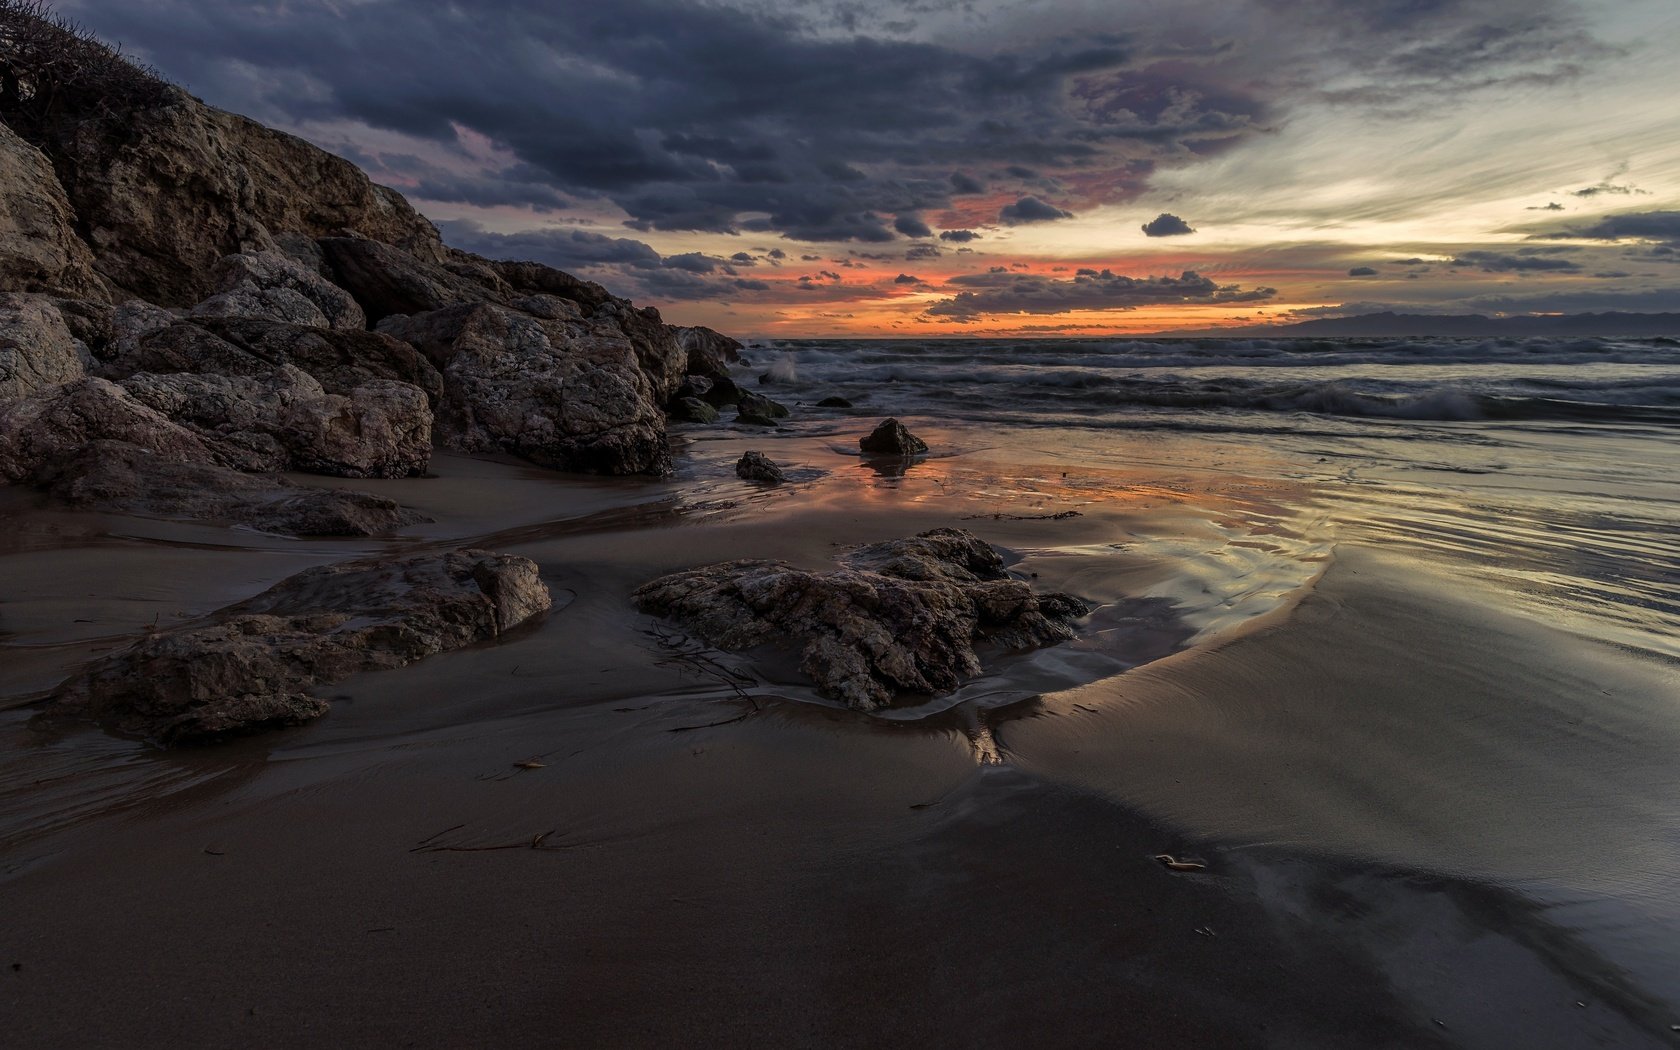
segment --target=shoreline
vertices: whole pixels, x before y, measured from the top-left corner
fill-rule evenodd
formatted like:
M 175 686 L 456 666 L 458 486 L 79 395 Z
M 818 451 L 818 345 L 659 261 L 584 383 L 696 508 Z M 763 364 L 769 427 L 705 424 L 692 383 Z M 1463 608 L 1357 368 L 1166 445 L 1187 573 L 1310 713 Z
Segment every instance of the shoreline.
M 178 1045 L 325 1040 L 445 1046 L 498 1039 L 648 1046 L 693 1034 L 733 1043 L 999 1045 L 1046 1040 L 1083 1045 L 1191 1039 L 1250 1046 L 1424 1045 L 1501 1046 L 1518 1015 L 1530 1045 L 1662 1045 L 1660 1003 L 1588 978 L 1601 954 L 1550 950 L 1550 920 L 1522 905 L 1522 879 L 1488 885 L 1242 830 L 1243 764 L 1212 749 L 1272 746 L 1272 720 L 1202 724 L 1198 713 L 1248 693 L 1279 697 L 1358 664 L 1374 610 L 1418 608 L 1393 564 L 1350 549 L 1328 563 L 1312 542 L 1288 545 L 1302 571 L 1286 602 L 1196 644 L 1183 621 L 1137 669 L 1059 692 L 1032 687 L 1091 669 L 1052 647 L 1045 666 L 995 668 L 961 705 L 907 722 L 824 706 L 758 661 L 716 657 L 759 678 L 747 704 L 726 681 L 665 649 L 627 605 L 628 590 L 661 572 L 743 552 L 821 565 L 835 546 L 960 523 L 1022 554 L 1046 589 L 1077 580 L 1113 599 L 1148 593 L 1187 566 L 1148 543 L 1232 518 L 1230 483 L 1210 476 L 1199 490 L 1134 467 L 1130 499 L 1092 467 L 1070 480 L 1083 516 L 1060 521 L 963 518 L 1055 509 L 1061 470 L 1002 449 L 966 452 L 891 479 L 822 453 L 831 436 L 711 433 L 670 484 L 535 477 L 523 468 L 440 456 L 437 479 L 391 483 L 431 501 L 421 545 L 497 542 L 538 562 L 557 609 L 507 639 L 326 687 L 334 711 L 314 725 L 206 749 L 152 754 L 91 731 L 36 753 L 44 768 L 16 770 L 1 789 L 18 819 L 57 823 L 47 837 L 5 837 L 0 876 L 21 912 L 5 1000 L 20 1045 Z M 766 494 L 721 476 L 737 449 L 755 441 L 827 475 Z M 1458 628 L 1466 639 L 1516 638 L 1526 629 L 1451 612 L 1399 619 L 1414 641 Z M 1495 1021 L 1457 992 L 1526 974 Z M 348 557 L 367 541 L 286 541 L 297 557 Z M 1179 875 L 1151 859 L 1161 851 L 1204 857 L 1209 873 Z M 248 555 L 152 537 L 208 566 Z M 1415 661 L 1398 677 L 1425 696 L 1442 671 Z M 482 520 L 488 492 L 521 491 L 499 523 Z M 555 517 L 552 496 L 574 492 L 576 513 Z M 1250 674 L 1243 685 L 1221 684 L 1222 665 Z M 991 486 L 950 485 L 951 476 L 994 478 Z M 1206 733 L 1167 747 L 1161 733 Z M 1078 659 L 1115 661 L 1101 646 Z

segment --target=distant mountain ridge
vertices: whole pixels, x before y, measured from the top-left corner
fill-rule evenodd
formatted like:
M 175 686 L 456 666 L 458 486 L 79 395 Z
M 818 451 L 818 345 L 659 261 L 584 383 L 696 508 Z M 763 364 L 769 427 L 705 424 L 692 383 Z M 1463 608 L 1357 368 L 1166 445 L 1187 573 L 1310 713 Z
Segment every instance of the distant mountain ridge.
M 1680 337 L 1680 313 L 1631 313 L 1617 312 L 1493 317 L 1477 314 L 1455 315 L 1406 314 L 1383 312 L 1339 318 L 1323 318 L 1283 325 L 1258 325 L 1157 333 L 1164 337 L 1270 338 L 1451 337 L 1604 336 L 1627 337 Z

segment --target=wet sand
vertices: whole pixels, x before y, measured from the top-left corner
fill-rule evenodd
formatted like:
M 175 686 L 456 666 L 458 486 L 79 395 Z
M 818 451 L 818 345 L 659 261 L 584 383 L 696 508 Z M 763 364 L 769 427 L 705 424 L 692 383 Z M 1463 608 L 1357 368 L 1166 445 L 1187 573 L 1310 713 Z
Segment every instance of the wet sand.
M 958 451 L 893 477 L 841 453 L 842 437 L 817 431 L 772 440 L 716 431 L 688 447 L 681 476 L 667 483 L 565 479 L 511 465 L 440 457 L 437 478 L 381 488 L 438 519 L 393 543 L 288 541 L 216 529 L 77 515 L 6 502 L 0 696 L 25 696 L 124 634 L 223 605 L 304 566 L 382 548 L 471 543 L 534 558 L 558 600 L 555 613 L 509 640 L 327 687 L 334 711 L 315 726 L 202 750 L 159 753 L 91 731 L 43 740 L 24 727 L 27 711 L 0 712 L 1 1013 L 10 1044 L 27 1047 L 293 1045 L 1209 1046 L 1664 1046 L 1680 1016 L 1661 939 L 1627 931 L 1680 926 L 1665 895 L 1676 849 L 1661 798 L 1674 787 L 1674 667 L 1560 633 L 1448 590 L 1424 565 L 1325 540 L 1303 487 L 1244 472 L 1142 466 L 1108 471 L 1054 451 L 985 448 L 928 428 L 933 444 Z M 776 661 L 708 653 L 628 609 L 629 590 L 659 572 L 746 554 L 824 565 L 834 547 L 955 523 L 1022 555 L 1013 568 L 1101 605 L 1080 642 L 1008 661 L 954 697 L 877 718 L 827 707 Z M 805 482 L 769 492 L 735 481 L 728 466 L 748 446 L 808 471 Z M 1171 872 L 1152 858 L 1163 851 L 1207 861 L 1205 872 Z M 1578 795 L 1582 822 L 1529 802 Z

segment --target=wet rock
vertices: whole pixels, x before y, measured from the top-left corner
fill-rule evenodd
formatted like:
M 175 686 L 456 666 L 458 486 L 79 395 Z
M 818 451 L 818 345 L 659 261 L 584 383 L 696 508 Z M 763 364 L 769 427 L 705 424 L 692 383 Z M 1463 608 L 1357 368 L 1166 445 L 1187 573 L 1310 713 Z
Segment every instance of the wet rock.
M 711 386 L 701 396 L 710 404 L 718 408 L 722 408 L 737 404 L 743 392 L 737 384 L 727 376 L 712 377 Z
M 704 376 L 696 375 L 686 375 L 674 394 L 674 399 L 693 398 L 704 400 L 706 395 L 712 388 L 714 384 L 712 380 Z
M 890 418 L 882 423 L 870 434 L 861 439 L 859 443 L 861 450 L 866 453 L 880 455 L 907 456 L 927 452 L 928 446 L 912 434 L 896 419 Z
M 74 507 L 155 517 L 224 522 L 278 534 L 302 536 L 376 536 L 429 520 L 385 497 L 354 491 L 306 488 L 274 475 L 247 474 L 210 463 L 175 461 L 135 445 L 119 441 L 93 441 L 68 459 L 51 465 L 40 483 L 54 498 Z
M 74 213 L 49 159 L 0 121 L 0 291 L 38 292 L 75 297 L 103 295 L 105 283 L 93 272 L 93 255 L 76 233 Z
M 785 406 L 763 395 L 748 391 L 741 391 L 736 403 L 738 414 L 773 420 L 787 418 L 791 411 Z
M 718 410 L 697 397 L 678 397 L 670 407 L 670 418 L 676 422 L 708 424 L 717 422 L 719 415 Z
M 674 329 L 677 340 L 686 353 L 685 370 L 688 374 L 710 377 L 727 376 L 730 364 L 740 362 L 740 351 L 744 346 L 738 341 L 708 328 L 697 327 L 681 327 Z
M 465 452 L 503 452 L 558 469 L 611 474 L 658 473 L 669 468 L 663 412 L 639 366 L 634 348 L 622 333 L 610 338 L 567 322 L 546 320 L 491 304 L 471 304 L 416 316 L 388 318 L 380 328 L 419 349 L 442 372 L 444 393 L 437 412 L 437 439 L 446 447 Z
M 797 647 L 801 653 L 801 670 L 813 679 L 820 693 L 864 711 L 891 703 L 899 693 L 947 693 L 982 671 L 977 644 L 1020 650 L 1073 638 L 1072 622 L 1090 611 L 1079 599 L 1063 594 L 1034 594 L 1027 583 L 1006 577 L 999 554 L 968 531 L 938 528 L 913 538 L 863 546 L 842 556 L 839 569 L 817 572 L 774 561 L 734 561 L 674 574 L 645 584 L 633 596 L 641 611 L 672 619 L 713 645 L 726 650 L 743 650 L 767 644 Z
M 852 402 L 845 398 L 837 396 L 831 396 L 824 398 L 817 402 L 817 407 L 828 408 L 850 408 L 854 407 Z
M 351 294 L 327 281 L 314 270 L 277 251 L 239 253 L 223 258 L 210 274 L 216 284 L 217 294 L 193 307 L 192 317 L 233 317 L 274 321 L 309 327 L 358 331 L 367 328 L 367 318 Z
M 785 475 L 778 465 L 758 451 L 748 450 L 736 464 L 736 473 L 741 479 L 769 484 L 780 484 L 786 481 Z
M 74 380 L 84 375 L 82 351 L 54 301 L 45 295 L 0 294 L 0 402 L 15 400 Z
M 308 690 L 362 672 L 400 667 L 430 656 L 495 638 L 550 608 L 552 602 L 535 565 L 527 559 L 471 550 L 352 562 L 309 569 L 248 600 L 223 609 L 196 623 L 149 635 L 127 649 L 91 663 L 54 692 L 42 721 L 72 717 L 97 721 L 116 731 L 149 738 L 163 745 L 208 741 L 261 729 L 305 723 L 325 713 L 328 705 Z
M 121 384 L 130 397 L 174 421 L 214 439 L 220 446 L 242 450 L 237 467 L 262 471 L 296 470 L 352 478 L 397 478 L 423 474 L 430 460 L 432 415 L 424 393 L 409 384 L 386 380 L 372 380 L 346 394 L 328 394 L 313 377 L 288 364 L 262 377 L 179 373 L 164 375 L 140 372 Z

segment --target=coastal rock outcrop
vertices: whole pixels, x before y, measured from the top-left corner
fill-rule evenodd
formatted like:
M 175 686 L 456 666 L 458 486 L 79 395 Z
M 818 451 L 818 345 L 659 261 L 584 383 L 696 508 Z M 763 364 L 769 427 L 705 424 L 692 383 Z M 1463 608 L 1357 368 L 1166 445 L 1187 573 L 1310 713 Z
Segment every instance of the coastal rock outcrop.
M 120 732 L 146 737 L 164 745 L 206 741 L 266 728 L 301 724 L 325 714 L 329 705 L 308 690 L 362 672 L 403 666 L 432 655 L 493 639 L 552 607 L 535 564 L 524 558 L 469 550 L 350 562 L 309 569 L 248 600 L 223 609 L 196 623 L 149 635 L 128 648 L 93 662 L 54 691 L 42 719 L 89 718 Z
M 688 374 L 709 377 L 727 376 L 730 365 L 739 361 L 743 343 L 704 326 L 676 327 L 673 332 L 686 355 L 684 371 Z
M 84 374 L 83 353 L 54 300 L 44 295 L 0 294 L 0 403 L 24 397 L 79 378 Z
M 244 252 L 223 258 L 212 271 L 218 293 L 193 307 L 192 317 L 230 317 L 262 319 L 309 327 L 358 331 L 367 328 L 367 317 L 350 293 L 326 280 L 319 272 L 277 251 Z
M 0 407 L 0 480 L 42 486 L 52 483 L 61 467 L 95 441 L 116 441 L 141 448 L 168 460 L 238 467 L 239 456 L 131 396 L 123 387 L 98 377 L 88 377 Z
M 459 305 L 420 315 L 388 318 L 381 328 L 416 347 L 442 372 L 444 393 L 437 411 L 437 439 L 442 444 L 457 451 L 510 453 L 548 467 L 586 472 L 619 474 L 660 472 L 669 466 L 663 415 L 638 364 L 634 348 L 622 334 L 606 336 L 563 320 L 548 320 L 489 303 Z
M 351 478 L 397 478 L 423 474 L 430 460 L 432 415 L 423 391 L 406 383 L 374 379 L 344 395 L 327 393 L 312 376 L 288 364 L 262 377 L 180 373 L 164 375 L 141 372 L 123 381 L 123 389 L 136 401 L 227 446 L 241 450 L 236 463 L 244 469 L 264 471 L 295 470 Z
M 94 272 L 92 253 L 75 232 L 75 216 L 48 158 L 0 121 L 0 288 L 76 297 L 104 294 L 104 283 Z
M 817 572 L 776 561 L 751 560 L 728 562 L 669 575 L 638 588 L 633 599 L 643 612 L 672 619 L 710 644 L 726 650 L 746 650 L 766 643 L 799 647 L 802 671 L 813 679 L 820 693 L 864 711 L 890 704 L 900 692 L 946 694 L 983 670 L 975 645 L 989 644 L 1009 649 L 1026 649 L 1072 638 L 1071 623 L 1090 611 L 1080 599 L 1064 594 L 1035 594 L 1027 583 L 1006 576 L 1000 554 L 973 534 L 960 529 L 936 529 L 913 538 L 866 545 L 842 555 L 838 570 Z

